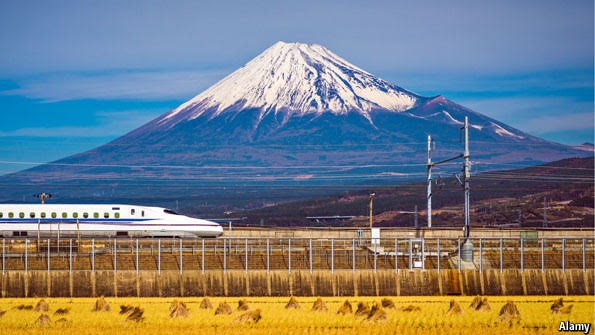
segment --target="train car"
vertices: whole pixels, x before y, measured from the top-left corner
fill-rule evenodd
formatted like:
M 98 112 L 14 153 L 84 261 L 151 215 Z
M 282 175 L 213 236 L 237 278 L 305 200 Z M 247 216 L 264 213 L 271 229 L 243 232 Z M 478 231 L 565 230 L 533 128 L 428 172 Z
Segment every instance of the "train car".
M 165 208 L 129 205 L 100 204 L 0 204 L 0 235 L 5 237 L 14 236 L 90 236 L 113 237 L 179 237 L 192 238 L 219 237 L 223 232 L 222 226 L 217 223 L 205 220 L 188 217 Z

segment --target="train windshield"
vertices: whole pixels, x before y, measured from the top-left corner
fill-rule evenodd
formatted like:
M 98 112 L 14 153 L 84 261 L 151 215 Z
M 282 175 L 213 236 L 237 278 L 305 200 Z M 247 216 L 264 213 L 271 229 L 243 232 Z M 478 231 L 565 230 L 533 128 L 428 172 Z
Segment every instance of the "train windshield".
M 180 215 L 180 214 L 172 210 L 168 209 L 164 209 L 164 213 L 174 215 Z

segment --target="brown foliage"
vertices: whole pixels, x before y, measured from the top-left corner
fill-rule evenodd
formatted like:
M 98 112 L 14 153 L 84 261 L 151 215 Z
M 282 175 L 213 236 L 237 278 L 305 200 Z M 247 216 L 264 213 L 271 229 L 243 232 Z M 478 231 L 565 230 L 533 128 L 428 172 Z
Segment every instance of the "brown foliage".
M 144 310 L 139 307 L 134 307 L 130 313 L 125 320 L 125 321 L 129 321 L 140 322 L 144 320 L 143 314 L 144 312 Z
M 57 309 L 54 313 L 54 315 L 64 315 L 69 313 L 70 309 L 71 308 L 61 308 Z
M 509 321 L 520 320 L 520 313 L 518 310 L 517 306 L 512 301 L 508 301 L 501 309 L 499 313 L 499 316 L 496 320 L 496 322 L 504 322 Z
M 252 310 L 245 313 L 244 313 L 233 321 L 237 321 L 241 323 L 256 323 L 262 318 L 260 309 L 255 309 L 257 310 Z
M 391 299 L 385 298 L 384 297 L 381 301 L 382 307 L 385 308 L 390 308 L 394 309 L 395 308 L 395 304 L 394 303 Z
M 487 297 L 483 298 L 475 309 L 477 311 L 491 311 L 491 306 L 489 305 Z
M 286 303 L 285 309 L 300 309 L 300 306 L 296 299 L 292 296 L 287 304 Z
M 51 320 L 49 316 L 46 314 L 41 314 L 36 321 L 37 325 L 42 326 L 47 326 L 51 324 Z
M 499 315 L 506 314 L 516 315 L 520 316 L 520 312 L 518 310 L 517 306 L 511 301 L 507 301 L 507 302 L 501 309 L 499 313 Z
M 363 316 L 367 316 L 369 314 L 370 310 L 370 309 L 367 303 L 363 302 L 359 302 L 358 305 L 357 309 L 355 313 L 355 317 Z
M 13 309 L 22 310 L 32 310 L 33 308 L 33 306 L 31 305 L 26 305 L 20 304 L 22 305 L 19 305 L 15 307 L 13 307 Z
M 55 321 L 56 324 L 71 325 L 72 323 L 72 322 L 65 318 L 61 318 Z
M 477 311 L 490 311 L 491 309 L 490 305 L 489 305 L 487 297 L 482 298 L 481 296 L 477 295 L 473 300 L 469 306 L 469 308 L 474 310 Z
M 102 295 L 101 297 L 96 300 L 95 305 L 92 311 L 96 312 L 105 311 L 109 311 L 110 309 L 109 303 L 106 300 Z
M 189 311 L 185 304 L 186 303 L 181 302 L 177 300 L 174 300 L 170 306 L 169 311 L 169 317 L 172 318 L 186 318 L 190 316 Z
M 573 304 L 569 304 L 571 305 L 567 305 L 560 308 L 558 312 L 561 314 L 570 314 L 573 306 Z
M 326 305 L 323 300 L 319 297 L 314 303 L 311 310 L 314 311 L 327 311 L 328 309 Z
M 449 315 L 458 315 L 463 313 L 464 312 L 462 307 L 454 300 L 451 300 L 450 303 L 450 307 L 447 313 Z
M 225 302 L 221 302 L 215 311 L 215 315 L 229 315 L 233 313 L 233 311 L 230 305 Z
M 201 302 L 199 308 L 200 309 L 213 309 L 212 303 L 211 302 L 208 297 L 205 297 Z
M 350 314 L 353 312 L 351 303 L 350 303 L 347 299 L 339 309 L 337 313 L 343 315 Z
M 134 309 L 134 306 L 128 305 L 120 305 L 120 314 L 126 314 L 130 312 Z
M 482 298 L 478 295 L 474 297 L 474 298 L 469 306 L 470 309 L 477 310 L 477 307 L 481 304 L 482 300 Z
M 559 298 L 558 300 L 554 301 L 550 308 L 551 312 L 555 314 L 561 313 L 564 314 L 569 314 L 571 311 L 573 305 L 569 305 L 565 306 L 564 307 L 563 298 Z
M 246 300 L 245 299 L 241 299 L 240 301 L 239 299 L 237 310 L 240 311 L 246 311 L 250 309 L 250 308 Z
M 375 303 L 370 310 L 368 314 L 367 319 L 369 321 L 376 322 L 385 321 L 387 317 L 386 313 L 383 308 L 379 305 Z
M 49 304 L 43 299 L 41 299 L 36 305 L 34 309 L 34 311 L 41 312 L 48 312 L 49 310 Z
M 412 305 L 408 305 L 408 306 L 402 308 L 399 310 L 406 312 L 414 312 L 421 311 L 421 308 L 417 306 Z

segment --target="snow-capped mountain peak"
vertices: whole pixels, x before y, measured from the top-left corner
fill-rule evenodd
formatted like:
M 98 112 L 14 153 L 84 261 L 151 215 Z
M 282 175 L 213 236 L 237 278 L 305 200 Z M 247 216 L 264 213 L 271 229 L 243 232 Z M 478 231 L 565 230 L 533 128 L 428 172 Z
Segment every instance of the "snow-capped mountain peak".
M 418 100 L 418 96 L 395 85 L 376 77 L 348 62 L 321 45 L 311 44 L 277 42 L 245 65 L 171 112 L 163 118 L 162 123 L 172 118 L 186 120 L 195 119 L 208 110 L 213 118 L 231 108 L 235 111 L 253 108 L 261 109 L 261 118 L 268 113 L 284 112 L 290 115 L 318 114 L 326 112 L 337 114 L 344 114 L 348 112 L 358 112 L 369 119 L 369 112 L 378 109 L 399 112 L 412 108 Z

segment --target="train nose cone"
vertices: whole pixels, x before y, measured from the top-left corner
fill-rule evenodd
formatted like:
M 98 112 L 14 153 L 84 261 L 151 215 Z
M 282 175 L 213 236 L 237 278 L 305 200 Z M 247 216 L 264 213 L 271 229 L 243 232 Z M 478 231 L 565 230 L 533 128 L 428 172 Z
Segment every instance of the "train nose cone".
M 207 222 L 209 222 L 212 229 L 215 232 L 216 236 L 219 236 L 223 234 L 223 227 L 219 224 L 215 222 L 209 221 Z
M 217 231 L 218 235 L 222 235 L 223 233 L 223 227 L 220 225 L 219 224 L 216 228 L 216 233 Z

